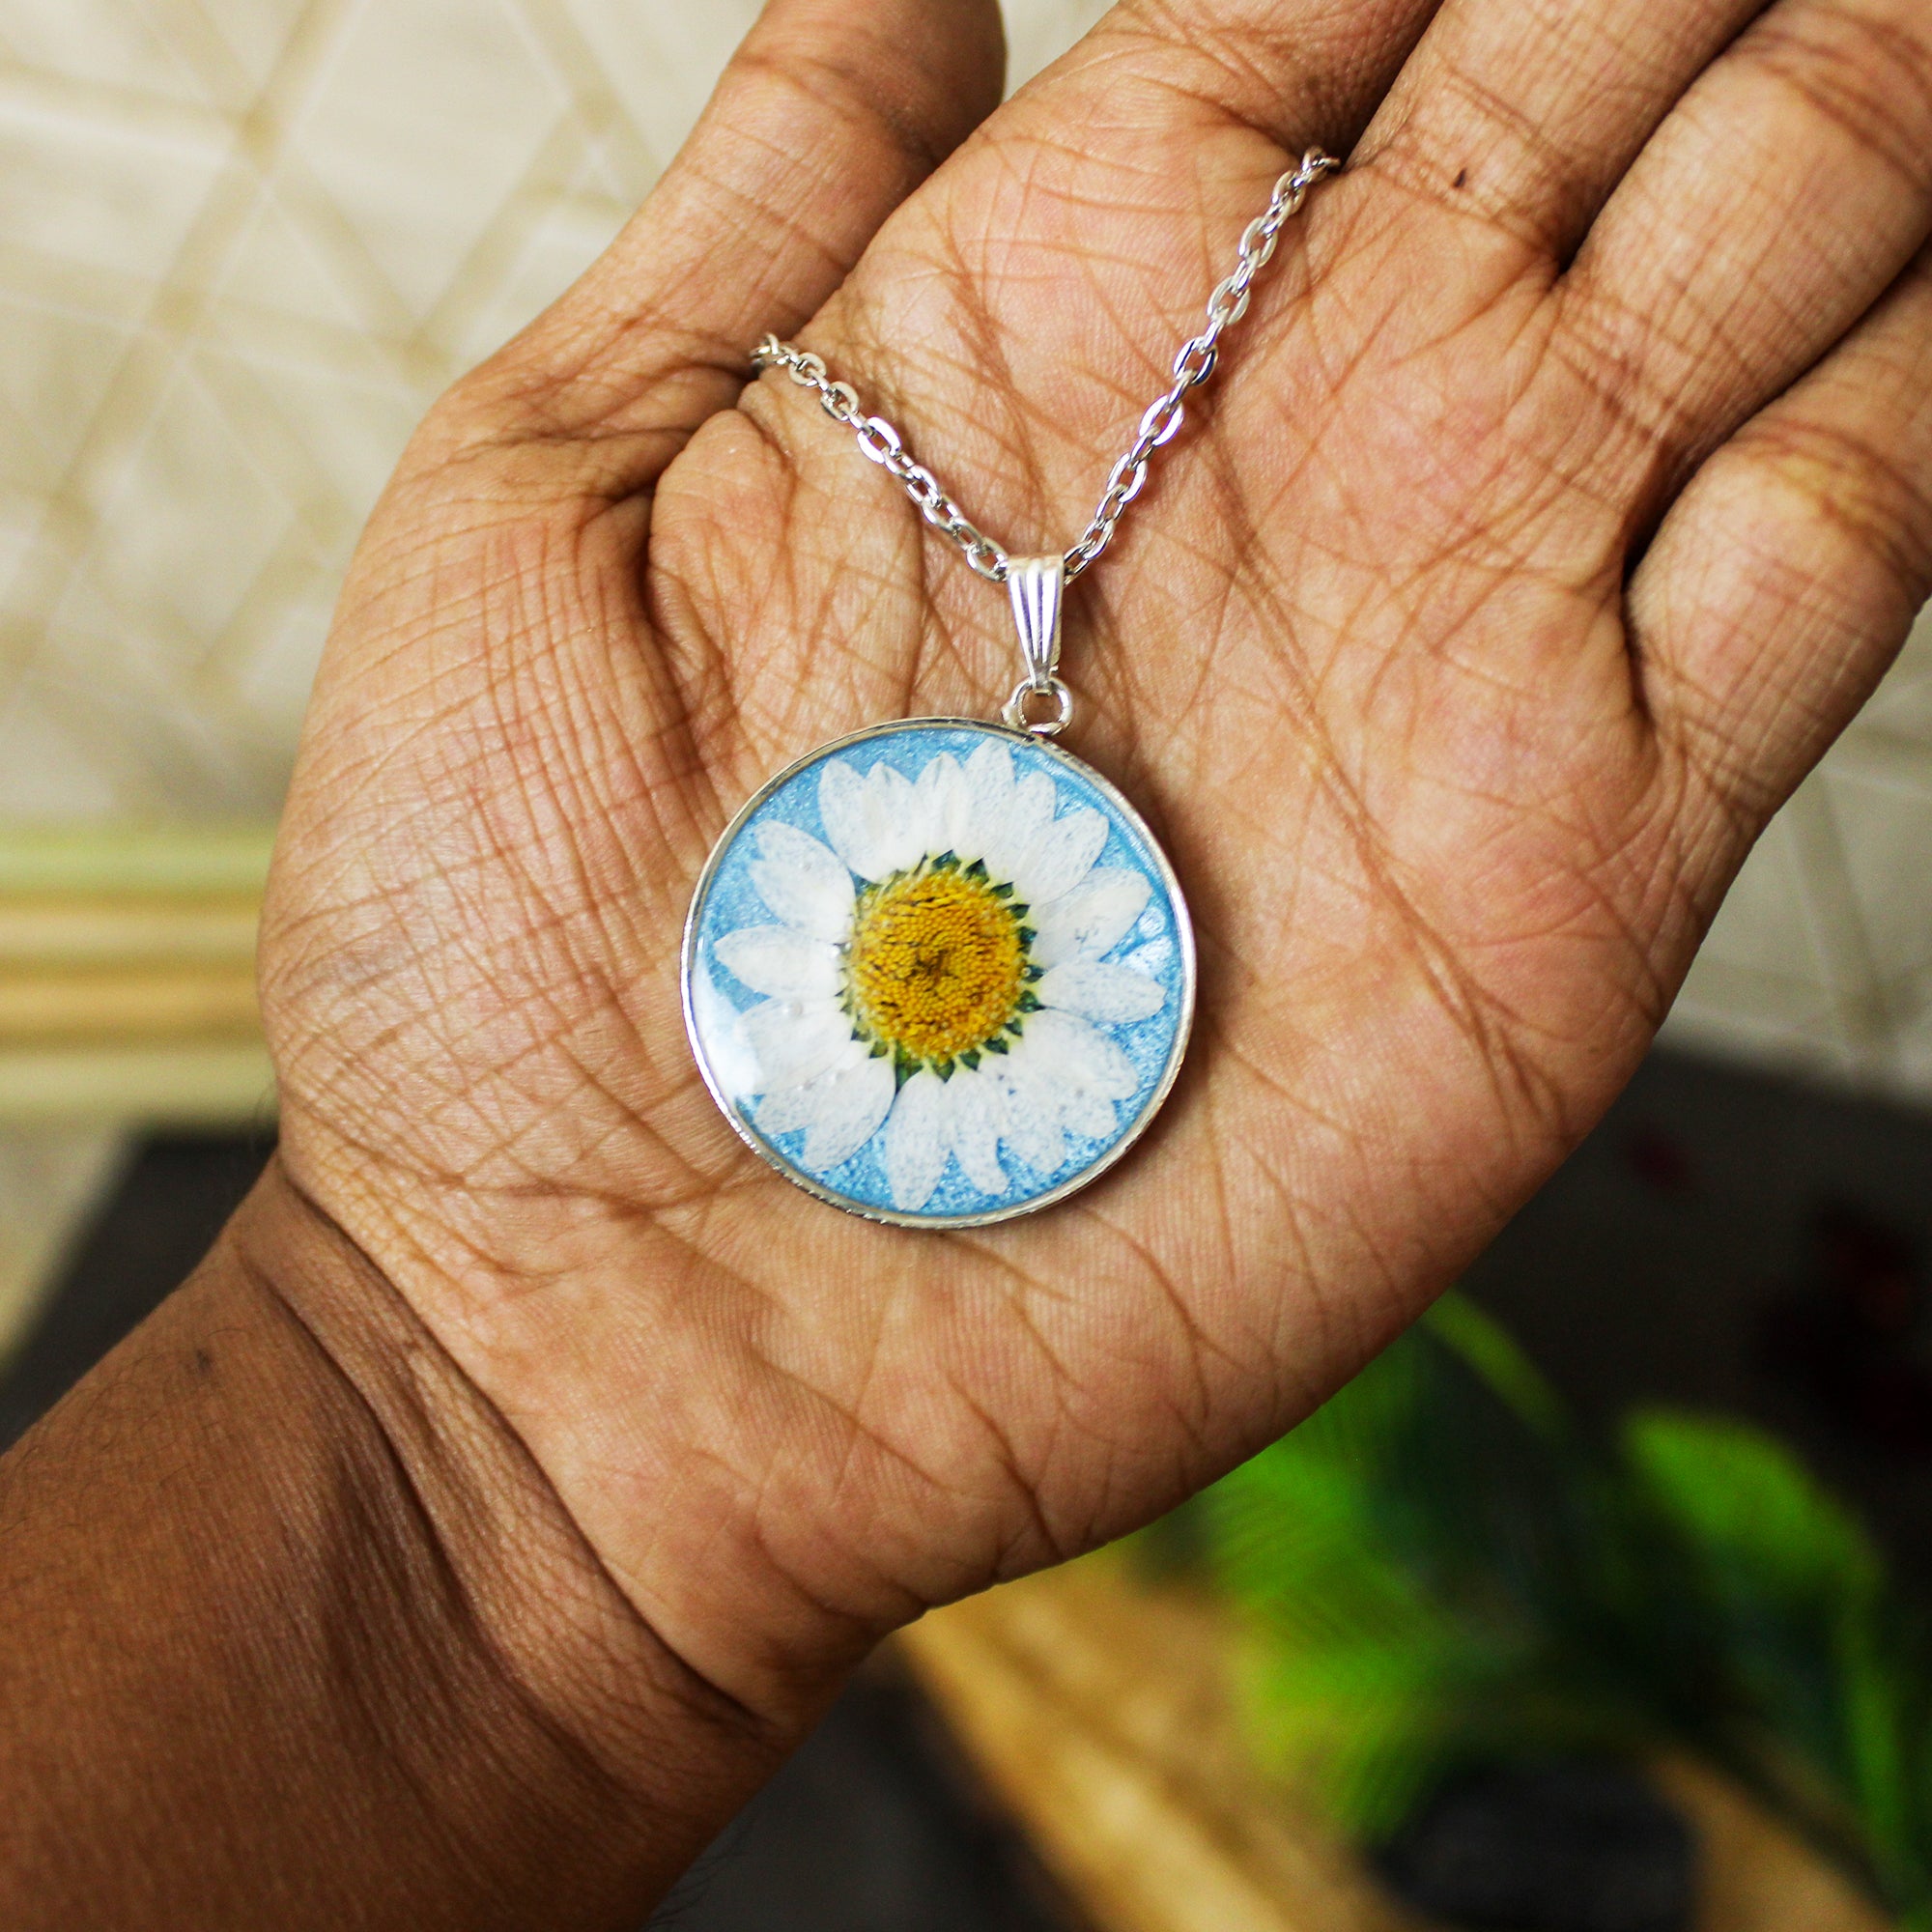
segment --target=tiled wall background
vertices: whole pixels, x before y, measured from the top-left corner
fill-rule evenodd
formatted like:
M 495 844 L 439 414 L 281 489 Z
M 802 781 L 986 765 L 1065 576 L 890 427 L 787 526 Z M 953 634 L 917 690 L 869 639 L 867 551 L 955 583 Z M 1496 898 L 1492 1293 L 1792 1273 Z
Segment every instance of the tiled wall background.
M 413 420 L 440 385 L 534 312 L 596 253 L 683 135 L 755 0 L 0 0 L 0 815 L 185 815 L 272 811 L 336 582 L 356 530 Z M 1871 711 L 1772 831 L 1726 910 L 1672 1023 L 1688 1039 L 1932 1097 L 1932 631 L 1925 629 Z M 1015 75 L 1032 71 L 1100 10 L 1094 0 L 1010 0 Z

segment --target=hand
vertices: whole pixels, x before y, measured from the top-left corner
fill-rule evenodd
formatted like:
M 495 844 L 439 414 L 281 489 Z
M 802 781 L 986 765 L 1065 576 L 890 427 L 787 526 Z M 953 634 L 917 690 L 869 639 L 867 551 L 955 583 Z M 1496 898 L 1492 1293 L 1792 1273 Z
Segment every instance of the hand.
M 322 672 L 286 824 L 265 940 L 266 1008 L 283 1082 L 283 1160 L 297 1186 L 357 1244 L 537 1469 L 583 1564 L 700 1677 L 782 1732 L 867 1642 L 923 1608 L 1125 1532 L 1291 1425 L 1425 1305 L 1586 1130 L 1635 1065 L 1751 838 L 1872 687 L 1932 579 L 1932 20 L 1920 0 L 1133 0 L 916 185 L 995 103 L 1000 59 L 992 0 L 775 0 L 687 151 L 604 264 L 433 414 L 369 530 Z M 821 740 L 897 715 L 993 714 L 1014 675 L 1005 605 L 782 377 L 745 387 L 749 343 L 800 328 L 988 527 L 1021 553 L 1068 542 L 1275 175 L 1312 142 L 1352 158 L 1310 199 L 1208 390 L 1108 555 L 1070 596 L 1065 669 L 1083 706 L 1072 746 L 1139 802 L 1172 851 L 1201 929 L 1201 1018 L 1186 1074 L 1155 1130 L 1104 1182 L 1040 1218 L 969 1235 L 895 1233 L 814 1205 L 745 1152 L 697 1082 L 678 1013 L 680 922 L 711 841 L 756 784 Z

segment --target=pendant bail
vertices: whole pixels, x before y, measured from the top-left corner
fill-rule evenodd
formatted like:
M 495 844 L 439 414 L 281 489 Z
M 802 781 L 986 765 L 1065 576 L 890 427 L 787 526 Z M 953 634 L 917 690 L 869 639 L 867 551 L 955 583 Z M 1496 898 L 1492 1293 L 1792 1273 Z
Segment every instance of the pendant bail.
M 1019 639 L 1025 674 L 1013 691 L 1002 715 L 1008 726 L 1040 737 L 1056 736 L 1071 721 L 1072 694 L 1057 674 L 1061 646 L 1066 570 L 1064 554 L 1009 558 L 1007 582 Z M 1051 701 L 1052 714 L 1039 720 L 1030 715 L 1030 703 L 1037 698 Z

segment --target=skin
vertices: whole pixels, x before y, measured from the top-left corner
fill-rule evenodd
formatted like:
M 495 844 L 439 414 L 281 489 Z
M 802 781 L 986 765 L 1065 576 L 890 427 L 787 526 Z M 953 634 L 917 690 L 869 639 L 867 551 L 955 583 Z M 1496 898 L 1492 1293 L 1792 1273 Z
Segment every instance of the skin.
M 1879 678 L 1932 581 L 1932 18 L 1920 0 L 1132 0 L 1005 108 L 996 10 L 977 0 L 774 0 L 686 151 L 603 264 L 431 414 L 368 529 L 318 683 L 270 895 L 262 990 L 284 1097 L 279 1159 L 200 1276 L 15 1453 L 0 1478 L 9 1924 L 631 1925 L 887 1632 L 929 1607 L 1128 1531 L 1293 1425 L 1423 1308 L 1563 1157 L 1634 1070 L 1750 841 Z M 993 714 L 1016 673 L 1005 608 L 798 388 L 749 377 L 747 347 L 770 327 L 815 347 L 1014 552 L 1066 544 L 1276 175 L 1312 141 L 1350 160 L 1314 194 L 1112 551 L 1070 595 L 1065 668 L 1081 704 L 1069 744 L 1140 803 L 1186 881 L 1202 942 L 1201 1016 L 1187 1070 L 1154 1131 L 1105 1181 L 1039 1219 L 945 1236 L 878 1229 L 814 1205 L 744 1151 L 700 1087 L 677 1015 L 680 923 L 709 844 L 756 784 L 819 741 L 895 715 Z

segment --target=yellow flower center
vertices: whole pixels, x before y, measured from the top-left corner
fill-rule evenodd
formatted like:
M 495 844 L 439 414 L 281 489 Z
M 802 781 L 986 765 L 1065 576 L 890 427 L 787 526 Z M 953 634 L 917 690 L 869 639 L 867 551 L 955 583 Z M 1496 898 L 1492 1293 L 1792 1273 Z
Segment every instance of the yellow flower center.
M 1017 1032 L 1017 1015 L 1035 1006 L 1026 982 L 1039 975 L 1027 962 L 1031 931 L 1022 923 L 1027 907 L 1011 903 L 1009 887 L 994 886 L 980 866 L 962 870 L 949 858 L 914 868 L 867 891 L 860 899 L 845 960 L 847 1005 L 859 1035 L 873 1041 L 875 1052 L 892 1051 L 904 1075 L 913 1063 L 928 1063 L 947 1074 L 957 1058 L 976 1065 L 979 1050 L 1005 1051 L 1004 1036 Z

